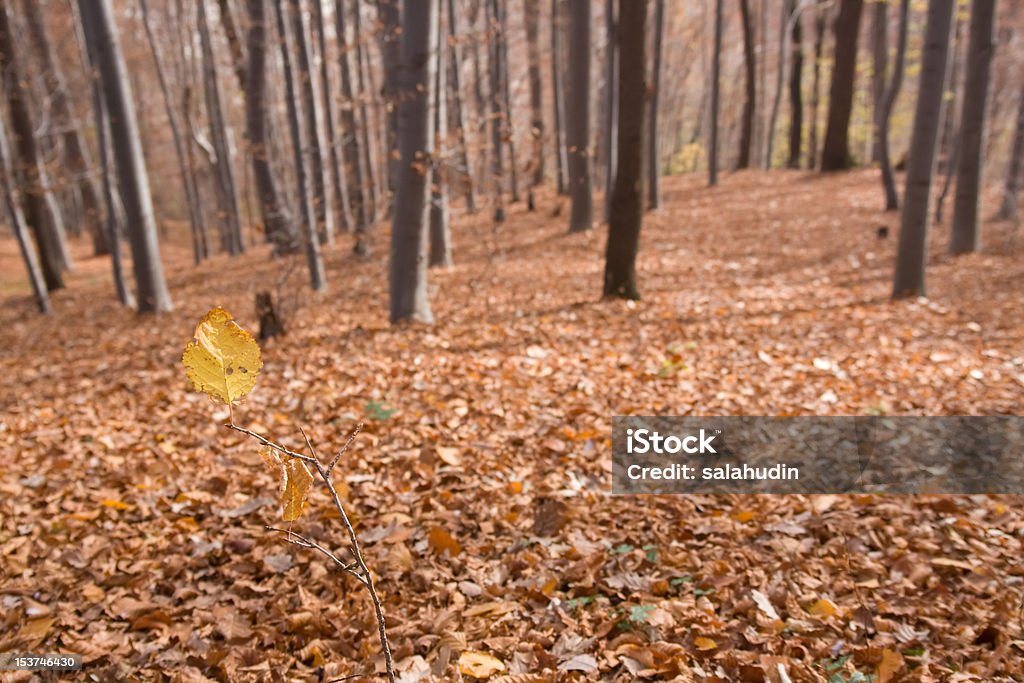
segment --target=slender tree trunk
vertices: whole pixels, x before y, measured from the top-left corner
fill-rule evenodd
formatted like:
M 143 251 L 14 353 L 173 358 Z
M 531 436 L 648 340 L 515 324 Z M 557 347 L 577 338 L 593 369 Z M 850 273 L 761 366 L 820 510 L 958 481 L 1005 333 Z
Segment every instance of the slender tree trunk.
M 366 178 L 367 190 L 365 196 L 367 208 L 366 214 L 371 217 L 357 232 L 358 238 L 356 251 L 365 253 L 367 249 L 364 236 L 381 212 L 379 190 L 383 185 L 376 147 L 373 143 L 373 130 L 379 130 L 379 120 L 371 120 L 368 103 L 371 97 L 376 97 L 371 91 L 369 79 L 368 64 L 362 28 L 362 0 L 355 0 L 354 11 L 354 33 L 353 38 L 356 48 L 357 81 L 360 106 L 360 123 L 361 145 L 367 174 Z
M 398 181 L 393 217 L 390 274 L 390 319 L 392 323 L 408 320 L 430 324 L 433 320 L 428 298 L 426 257 L 429 186 L 429 168 L 423 164 L 433 148 L 433 128 L 430 115 L 434 104 L 434 70 L 438 62 L 434 57 L 436 46 L 437 0 L 403 0 L 401 41 L 398 116 L 400 161 L 398 165 Z
M 739 153 L 736 169 L 749 169 L 753 142 L 753 131 L 756 106 L 756 66 L 754 48 L 754 40 L 750 9 L 748 0 L 739 0 L 743 29 L 744 57 L 746 84 L 745 96 L 742 115 L 742 124 Z
M 827 9 L 822 0 L 818 0 L 815 6 L 815 31 L 814 58 L 812 70 L 812 83 L 810 109 L 810 120 L 808 146 L 808 166 L 812 171 L 818 167 L 820 109 L 821 71 L 824 48 Z
M 459 149 L 459 163 L 463 176 L 467 212 L 471 214 L 476 213 L 476 183 L 468 149 L 467 124 L 465 109 L 463 105 L 461 74 L 461 67 L 463 62 L 460 39 L 457 31 L 458 25 L 455 7 L 455 0 L 447 0 L 448 26 L 452 37 L 448 65 L 451 83 L 452 105 L 454 109 L 453 115 L 458 127 Z
M 490 156 L 490 144 L 488 140 L 491 128 L 492 117 L 489 111 L 490 105 L 484 91 L 486 82 L 490 79 L 490 70 L 485 77 L 481 55 L 481 43 L 487 50 L 489 56 L 489 40 L 490 30 L 487 17 L 486 0 L 471 0 L 469 22 L 471 27 L 477 27 L 478 21 L 483 17 L 483 27 L 476 30 L 477 38 L 471 42 L 471 57 L 473 92 L 477 116 L 475 126 L 478 147 L 480 151 L 477 168 L 478 176 L 483 179 L 488 192 L 493 192 L 491 168 L 493 162 Z M 482 6 L 485 11 L 481 12 Z
M 886 210 L 890 211 L 899 209 L 899 200 L 894 175 L 889 142 L 889 122 L 902 85 L 908 34 L 910 0 L 901 0 L 897 44 L 894 66 L 885 95 L 879 121 L 879 151 L 882 182 L 886 198 Z
M 12 172 L 10 147 L 7 139 L 6 126 L 0 116 L 0 191 L 2 191 L 9 221 L 20 250 L 37 305 L 42 314 L 51 314 L 51 307 L 47 287 L 28 232 L 28 228 L 20 206 L 13 190 L 14 178 Z
M 165 75 L 161 56 L 151 25 L 147 0 L 139 0 L 143 23 L 153 60 L 165 107 L 165 111 L 171 132 L 189 214 L 193 247 L 194 262 L 198 265 L 207 255 L 202 237 L 206 232 L 197 189 L 192 182 L 193 178 L 186 165 L 187 163 L 180 128 Z
M 105 255 L 110 252 L 102 225 L 102 212 L 99 188 L 92 174 L 94 166 L 77 117 L 72 110 L 68 94 L 67 84 L 48 37 L 39 0 L 24 0 L 23 8 L 28 30 L 36 49 L 55 120 L 54 124 L 62 131 L 64 169 L 79 195 L 82 205 L 86 226 L 92 238 L 94 255 Z
M 325 152 L 320 131 L 320 123 L 323 118 L 315 91 L 313 62 L 306 25 L 303 19 L 302 0 L 289 0 L 290 17 L 293 25 L 292 32 L 296 47 L 296 73 L 299 77 L 300 95 L 303 101 L 302 111 L 305 117 L 305 125 L 310 163 L 309 169 L 318 236 L 321 241 L 333 245 L 334 237 L 333 219 L 330 209 L 331 202 L 329 185 L 326 177 Z
M 512 111 L 508 49 L 508 35 L 507 0 L 495 0 L 499 27 L 498 42 L 498 47 L 500 58 L 500 69 L 501 79 L 503 136 L 507 143 L 509 158 L 508 168 L 510 185 L 511 201 L 516 202 L 520 201 L 518 177 L 518 167 L 513 126 L 514 122 Z
M 530 93 L 532 157 L 531 162 L 531 176 L 529 184 L 530 205 L 533 206 L 533 187 L 543 184 L 545 172 L 543 97 L 543 87 L 541 75 L 539 32 L 540 9 L 539 0 L 524 0 L 524 11 L 528 56 L 528 74 Z M 449 0 L 450 6 L 453 0 Z
M 316 291 L 326 291 L 326 283 L 318 233 L 315 223 L 315 215 L 308 171 L 309 167 L 306 142 L 306 131 L 303 131 L 303 116 L 299 108 L 301 103 L 294 83 L 295 77 L 292 66 L 288 35 L 288 27 L 284 17 L 283 5 L 287 0 L 272 0 L 274 8 L 279 37 L 281 58 L 284 74 L 289 129 L 294 155 L 302 224 L 301 232 L 309 270 L 312 289 Z M 303 40 L 300 35 L 293 38 L 297 40 Z M 306 115 L 305 122 L 310 119 Z
M 231 0 L 217 0 L 221 21 L 231 57 L 231 62 L 235 71 L 235 75 L 240 87 L 244 89 L 246 85 L 246 56 L 242 46 L 240 35 L 232 8 Z
M 567 172 L 568 167 L 564 109 L 565 95 L 562 47 L 564 31 L 564 0 L 551 0 L 551 67 L 553 118 L 555 127 L 553 144 L 555 154 L 557 191 L 559 195 L 566 195 L 569 183 Z
M 202 56 L 204 90 L 215 161 L 216 186 L 222 214 L 220 218 L 222 248 L 233 256 L 244 252 L 244 243 L 242 236 L 240 214 L 236 188 L 231 160 L 232 156 L 227 135 L 227 125 L 222 108 L 219 80 L 206 14 L 206 5 L 201 2 L 196 4 L 198 24 Z
M 872 162 L 878 162 L 881 158 L 880 140 L 881 136 L 882 114 L 884 107 L 886 76 L 888 65 L 888 38 L 887 34 L 888 16 L 888 1 L 873 3 L 872 28 L 872 77 L 873 131 Z
M 997 217 L 1002 220 L 1016 220 L 1018 213 L 1018 195 L 1022 179 L 1024 164 L 1024 88 L 1022 88 L 1019 97 L 1017 118 L 1009 164 L 1000 209 Z
M 925 272 L 927 236 L 930 217 L 929 208 L 937 145 L 942 123 L 942 101 L 945 90 L 948 54 L 955 0 L 930 0 L 928 10 L 919 86 L 908 162 L 905 194 L 893 287 L 893 299 L 906 298 L 926 295 Z
M 439 10 L 437 24 L 436 57 L 437 63 L 434 74 L 435 105 L 432 112 L 434 135 L 430 210 L 429 215 L 429 266 L 446 268 L 452 266 L 447 159 L 447 110 L 446 103 L 448 48 L 447 40 L 448 36 L 444 30 L 443 14 Z
M 326 36 L 323 15 L 322 0 L 312 0 L 312 19 L 314 23 L 320 58 L 319 68 L 320 90 L 324 123 L 326 153 L 325 157 L 329 162 L 329 173 L 331 181 L 331 195 L 338 206 L 338 214 L 340 218 L 338 229 L 342 231 L 351 231 L 353 227 L 353 219 L 349 200 L 347 179 L 343 160 L 339 154 L 339 146 L 335 128 L 335 112 L 329 75 L 329 66 Z
M 55 215 L 46 195 L 49 184 L 44 164 L 35 140 L 35 130 L 25 90 L 26 83 L 8 13 L 8 0 L 0 0 L 0 71 L 13 133 L 19 172 L 16 176 L 21 187 L 27 221 L 38 247 L 43 276 L 48 290 L 53 291 L 64 286 L 62 271 L 64 264 L 62 253 L 67 248 L 60 245 L 64 237 L 58 228 L 59 216 Z
M 382 27 L 381 42 L 381 50 L 384 78 L 382 92 L 387 113 L 385 138 L 388 173 L 387 177 L 388 191 L 395 192 L 398 169 L 397 154 L 397 121 L 400 59 L 400 37 L 403 29 L 399 0 L 378 0 L 377 4 L 379 20 Z
M 614 184 L 616 161 L 617 105 L 618 75 L 617 71 L 619 51 L 615 11 L 615 0 L 605 0 L 606 48 L 605 122 L 601 132 L 604 145 L 603 155 L 604 159 L 604 184 L 603 221 L 610 222 L 611 203 Z
M 789 133 L 789 154 L 787 167 L 791 169 L 797 169 L 800 165 L 803 123 L 802 83 L 803 77 L 803 42 L 801 9 L 797 5 L 797 0 L 787 0 L 789 7 L 788 13 L 791 18 L 791 66 L 789 82 L 789 94 L 791 115 Z
M 651 96 L 648 105 L 647 150 L 648 209 L 658 209 L 660 205 L 660 141 L 658 119 L 662 83 L 661 70 L 662 72 L 665 0 L 655 0 L 653 62 L 651 80 Z
M 110 0 L 78 0 L 86 41 L 102 84 L 119 184 L 125 207 L 129 244 L 131 249 L 139 312 L 166 312 L 173 308 L 166 284 L 161 261 L 151 197 L 148 174 L 143 156 L 136 114 Z
M 359 215 L 359 223 L 354 227 L 357 233 L 363 231 L 372 221 L 368 199 L 369 191 L 366 186 L 368 174 L 365 156 L 362 152 L 359 133 L 367 124 L 360 118 L 357 125 L 358 108 L 354 96 L 351 53 L 356 51 L 348 42 L 346 13 L 349 11 L 344 0 L 337 0 L 335 11 L 335 32 L 338 43 L 340 83 L 342 101 L 339 134 L 341 138 L 343 160 L 354 175 L 350 177 L 348 196 L 350 201 L 355 204 Z M 357 35 L 354 42 L 358 42 Z
M 570 194 L 572 201 L 569 232 L 577 232 L 591 230 L 593 222 L 593 212 L 590 138 L 591 27 L 591 6 L 589 0 L 569 0 L 570 33 L 569 38 L 569 102 L 567 123 L 567 154 Z
M 994 51 L 995 0 L 973 0 L 971 9 L 970 34 L 960 133 L 960 152 L 958 161 L 952 232 L 949 251 L 954 254 L 974 252 L 980 250 L 980 194 L 984 166 L 983 151 L 986 137 L 991 63 Z
M 839 10 L 835 24 L 835 58 L 829 100 L 829 109 L 821 161 L 822 171 L 832 171 L 850 168 L 853 164 L 848 142 L 849 127 L 853 104 L 859 27 L 864 0 L 840 0 Z
M 636 260 L 643 215 L 645 115 L 647 60 L 646 34 L 647 2 L 634 3 L 630 0 L 619 0 L 620 14 L 621 48 L 619 60 L 619 107 L 618 164 L 606 252 L 603 293 L 605 297 L 640 299 L 636 273 Z
M 766 84 L 767 52 L 768 0 L 760 0 L 759 4 L 760 14 L 760 21 L 754 23 L 754 35 L 759 43 L 755 49 L 757 68 L 757 81 L 754 114 L 754 122 L 752 138 L 751 165 L 757 167 L 762 167 L 765 149 L 764 142 L 766 135 L 764 114 L 765 104 L 768 98 Z
M 778 67 L 777 67 L 775 88 L 766 135 L 765 156 L 763 167 L 768 170 L 772 167 L 773 161 L 775 134 L 785 78 L 786 62 L 786 43 L 788 36 L 788 25 L 790 21 L 798 21 L 798 17 L 795 17 L 789 7 L 789 2 L 785 1 L 783 5 L 780 20 L 778 50 Z
M 709 186 L 717 186 L 718 178 L 719 137 L 720 123 L 719 117 L 720 105 L 721 57 L 721 48 L 723 29 L 723 0 L 715 0 L 715 12 L 714 17 L 711 89 L 710 135 L 708 158 Z
M 248 71 L 245 97 L 246 125 L 260 213 L 268 240 L 274 244 L 275 253 L 290 252 L 298 247 L 298 237 L 292 225 L 291 217 L 279 190 L 270 156 L 271 146 L 266 125 L 270 119 L 266 112 L 266 64 L 267 42 L 265 0 L 247 0 L 249 19 L 248 38 Z
M 502 223 L 505 219 L 504 194 L 503 129 L 502 120 L 504 114 L 503 101 L 503 90 L 501 84 L 501 54 L 499 40 L 500 26 L 497 13 L 497 0 L 484 0 L 485 8 L 485 23 L 487 31 L 489 49 L 490 101 L 491 159 L 493 217 L 494 223 Z

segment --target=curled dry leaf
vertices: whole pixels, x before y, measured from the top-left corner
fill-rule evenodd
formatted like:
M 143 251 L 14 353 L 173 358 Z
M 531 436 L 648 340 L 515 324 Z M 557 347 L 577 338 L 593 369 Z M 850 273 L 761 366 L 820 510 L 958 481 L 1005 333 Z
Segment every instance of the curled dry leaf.
M 300 460 L 281 456 L 268 445 L 260 449 L 259 453 L 264 462 L 274 470 L 274 474 L 279 478 L 279 496 L 283 505 L 282 516 L 283 521 L 289 522 L 297 520 L 303 512 L 308 494 L 314 479 L 305 463 Z
M 460 655 L 458 661 L 458 668 L 461 674 L 480 679 L 487 678 L 505 670 L 505 665 L 501 660 L 485 652 L 472 650 L 467 650 Z

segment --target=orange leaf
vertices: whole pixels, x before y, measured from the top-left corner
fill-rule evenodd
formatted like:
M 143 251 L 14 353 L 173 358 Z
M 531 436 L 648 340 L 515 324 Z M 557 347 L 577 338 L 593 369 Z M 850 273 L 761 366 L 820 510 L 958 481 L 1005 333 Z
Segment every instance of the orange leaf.
M 431 549 L 438 554 L 443 554 L 446 550 L 453 559 L 460 554 L 462 550 L 461 545 L 452 536 L 449 532 L 440 527 L 433 527 L 428 533 L 428 542 Z

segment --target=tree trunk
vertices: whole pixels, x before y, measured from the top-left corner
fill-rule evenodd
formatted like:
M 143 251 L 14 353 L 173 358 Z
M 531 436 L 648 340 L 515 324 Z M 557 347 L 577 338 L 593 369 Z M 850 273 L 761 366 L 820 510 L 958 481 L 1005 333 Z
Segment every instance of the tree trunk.
M 611 202 L 614 185 L 616 158 L 617 109 L 618 99 L 617 95 L 618 79 L 617 67 L 619 49 L 616 32 L 615 0 L 605 0 L 606 48 L 605 122 L 602 130 L 604 166 L 604 186 L 603 218 L 605 222 L 610 221 Z
M 854 94 L 859 26 L 864 0 L 840 0 L 839 10 L 835 23 L 835 50 L 833 74 L 830 88 L 828 116 L 821 160 L 822 171 L 846 170 L 854 164 L 849 150 L 848 137 Z
M 567 147 L 565 131 L 565 95 L 562 47 L 564 31 L 564 0 L 551 0 L 551 66 L 554 137 L 553 143 L 555 154 L 557 191 L 559 195 L 565 195 L 568 190 L 568 172 Z
M 739 153 L 736 169 L 743 169 L 749 168 L 753 143 L 753 130 L 756 107 L 756 66 L 754 48 L 754 40 L 750 9 L 748 0 L 739 0 L 743 29 L 744 57 L 746 85 L 742 116 L 742 124 Z
M 818 0 L 815 6 L 815 31 L 814 58 L 812 72 L 812 83 L 810 109 L 810 119 L 808 149 L 808 166 L 812 171 L 818 167 L 819 137 L 819 119 L 821 80 L 821 71 L 824 48 L 827 9 L 822 0 Z
M 495 0 L 499 27 L 498 45 L 500 60 L 501 85 L 503 114 L 502 118 L 503 128 L 503 136 L 507 143 L 509 155 L 509 161 L 508 165 L 510 185 L 511 201 L 516 203 L 521 199 L 519 194 L 517 157 L 515 149 L 515 139 L 513 127 L 514 119 L 512 112 L 512 107 L 508 50 L 508 35 L 507 0 Z
M 803 70 L 803 56 L 802 17 L 796 0 L 787 0 L 792 23 L 791 30 L 791 65 L 789 83 L 789 94 L 791 115 L 789 133 L 789 154 L 787 167 L 791 169 L 799 168 L 800 162 L 802 139 L 803 119 L 802 86 Z
M 62 130 L 64 169 L 68 176 L 69 183 L 77 189 L 84 212 L 84 223 L 92 238 L 94 256 L 108 255 L 109 249 L 102 224 L 102 212 L 99 188 L 92 174 L 94 166 L 77 117 L 74 113 L 68 95 L 67 84 L 48 37 L 40 3 L 36 0 L 24 0 L 23 7 L 29 33 L 36 48 L 57 128 Z
M 296 73 L 299 77 L 307 145 L 308 145 L 309 169 L 317 231 L 319 240 L 331 245 L 334 240 L 333 219 L 330 210 L 330 196 L 329 187 L 325 176 L 327 172 L 322 138 L 320 132 L 320 124 L 322 117 L 318 100 L 315 93 L 313 64 L 306 25 L 303 19 L 302 0 L 289 0 L 290 17 L 292 22 L 292 31 L 296 49 Z
M 353 16 L 354 20 L 354 35 L 358 96 L 360 104 L 360 125 L 361 144 L 366 172 L 366 183 L 367 191 L 365 195 L 367 220 L 357 232 L 361 241 L 380 213 L 378 188 L 382 187 L 381 171 L 379 167 L 377 150 L 373 143 L 373 131 L 379 129 L 379 120 L 371 121 L 368 102 L 371 97 L 377 97 L 369 89 L 368 58 L 365 53 L 362 23 L 361 0 L 355 0 Z
M 1018 195 L 1022 179 L 1022 169 L 1024 169 L 1024 89 L 1022 87 L 1019 98 L 1016 125 L 1001 205 L 998 214 L 998 218 L 1004 220 L 1017 220 Z
M 539 0 L 525 0 L 524 9 L 528 56 L 528 76 L 530 93 L 532 157 L 531 163 L 530 194 L 532 198 L 532 188 L 542 184 L 544 180 L 545 170 L 543 97 L 543 88 L 541 73 L 539 35 L 539 27 L 540 13 Z
M 247 80 L 246 71 L 246 56 L 242 46 L 239 32 L 232 9 L 230 0 L 217 0 L 221 21 L 235 73 L 240 88 L 245 89 Z
M 2 191 L 10 225 L 18 244 L 39 310 L 45 314 L 51 313 L 51 309 L 48 291 L 28 231 L 26 222 L 14 192 L 14 177 L 12 173 L 10 146 L 7 139 L 6 126 L 0 116 L 0 191 Z
M 881 158 L 880 140 L 881 120 L 884 105 L 886 76 L 888 57 L 887 17 L 888 2 L 874 2 L 872 21 L 872 75 L 873 131 L 872 162 L 878 162 Z
M 899 202 L 891 159 L 889 139 L 889 123 L 902 83 L 908 35 L 910 0 L 901 0 L 897 46 L 893 70 L 885 96 L 879 122 L 879 150 L 882 182 L 886 198 L 886 210 L 890 211 L 899 209 Z
M 960 152 L 958 161 L 952 232 L 949 251 L 954 254 L 974 252 L 980 250 L 980 193 L 984 165 L 983 152 L 986 136 L 991 62 L 994 51 L 995 0 L 972 0 L 969 43 L 960 132 Z
M 343 159 L 339 155 L 335 123 L 334 99 L 331 92 L 326 36 L 323 15 L 322 0 L 312 0 L 313 10 L 312 14 L 320 57 L 319 70 L 321 97 L 325 136 L 326 158 L 329 162 L 329 171 L 331 182 L 331 195 L 338 206 L 337 214 L 340 218 L 338 231 L 352 231 L 353 221 L 349 199 L 346 172 Z M 329 203 L 326 208 L 330 211 L 331 207 Z
M 281 58 L 284 75 L 289 129 L 294 155 L 302 224 L 301 232 L 309 270 L 311 286 L 315 291 L 326 291 L 326 284 L 318 232 L 315 225 L 315 215 L 308 173 L 306 133 L 303 129 L 303 116 L 299 109 L 300 105 L 294 82 L 295 76 L 292 66 L 287 27 L 282 6 L 287 0 L 272 0 L 274 8 L 279 37 Z M 302 40 L 301 36 L 295 36 L 295 40 Z
M 798 21 L 798 17 L 795 17 L 789 6 L 789 2 L 784 2 L 780 20 L 778 50 L 778 63 L 775 88 L 766 135 L 765 156 L 763 165 L 764 169 L 770 169 L 773 164 L 774 145 L 777 122 L 785 77 L 786 61 L 786 43 L 788 36 L 787 28 L 790 21 Z
M 655 0 L 653 62 L 651 80 L 651 95 L 648 109 L 647 146 L 648 144 L 647 161 L 648 196 L 647 205 L 648 209 L 658 209 L 660 205 L 660 184 L 659 180 L 660 170 L 660 140 L 658 123 L 659 107 L 662 83 L 661 73 L 662 69 L 663 54 L 664 18 L 665 0 Z
M 64 236 L 58 227 L 60 218 L 53 213 L 53 205 L 46 200 L 49 184 L 44 164 L 35 140 L 35 130 L 25 90 L 26 83 L 8 13 L 7 0 L 0 0 L 0 70 L 17 153 L 18 171 L 16 177 L 20 186 L 29 227 L 35 238 L 39 253 L 43 276 L 48 290 L 52 291 L 64 287 L 62 271 L 65 264 L 62 255 L 66 248 L 61 245 Z
M 435 105 L 432 114 L 434 133 L 434 141 L 432 155 L 432 176 L 429 221 L 429 266 L 446 268 L 452 266 L 449 204 L 447 151 L 447 109 L 446 104 L 448 45 L 442 14 L 439 10 L 437 23 L 436 58 L 437 62 L 434 74 Z
M 949 44 L 955 0 L 929 0 L 919 86 L 907 170 L 905 200 L 902 216 L 892 298 L 906 298 L 926 295 L 925 280 L 926 246 L 930 215 L 929 208 L 937 145 L 942 123 L 942 102 L 945 90 Z
M 567 156 L 569 176 L 569 186 L 572 203 L 569 232 L 578 232 L 591 230 L 593 222 L 593 212 L 590 140 L 591 26 L 591 6 L 589 0 L 569 0 L 570 33 L 569 38 L 569 105 L 567 113 Z
M 369 203 L 369 190 L 366 185 L 368 174 L 365 156 L 362 152 L 360 141 L 360 132 L 365 130 L 366 122 L 360 117 L 357 125 L 357 107 L 354 94 L 350 52 L 354 51 L 348 42 L 346 16 L 347 9 L 345 0 L 337 0 L 335 11 L 335 30 L 339 52 L 339 66 L 342 103 L 340 114 L 340 130 L 343 158 L 354 175 L 350 177 L 348 197 L 355 204 L 359 215 L 359 224 L 354 227 L 357 233 L 365 230 L 372 220 Z M 359 42 L 356 35 L 354 42 Z
M 263 222 L 267 239 L 273 243 L 275 252 L 290 252 L 298 247 L 298 237 L 292 223 L 290 214 L 278 189 L 278 184 L 270 158 L 271 146 L 267 128 L 269 117 L 266 111 L 266 63 L 267 39 L 265 5 L 266 0 L 247 0 L 249 19 L 248 38 L 248 70 L 245 100 L 247 136 L 252 159 L 252 166 L 261 218 Z
M 392 323 L 408 320 L 430 324 L 433 320 L 427 293 L 426 243 L 427 233 L 426 227 L 429 193 L 429 166 L 425 163 L 433 148 L 433 128 L 430 115 L 434 104 L 434 70 L 437 64 L 434 54 L 436 46 L 437 0 L 403 0 L 400 58 L 398 116 L 400 160 L 398 166 L 398 182 L 393 212 L 390 275 L 390 319 Z
M 395 192 L 398 169 L 398 162 L 396 156 L 397 144 L 397 122 L 400 58 L 400 37 L 404 27 L 400 10 L 399 0 L 378 0 L 377 4 L 379 20 L 382 29 L 381 38 L 381 52 L 384 77 L 382 93 L 387 113 L 386 119 L 387 123 L 384 139 L 386 144 L 386 155 L 388 171 L 387 177 L 388 191 Z
M 504 196 L 503 129 L 502 120 L 504 113 L 503 102 L 503 91 L 501 83 L 501 55 L 499 39 L 500 26 L 497 15 L 497 0 L 484 0 L 485 8 L 485 22 L 489 49 L 490 105 L 492 199 L 494 205 L 493 216 L 494 223 L 502 223 L 505 219 Z
M 171 133 L 183 186 L 190 221 L 194 261 L 197 265 L 208 256 L 208 252 L 205 238 L 206 230 L 200 204 L 198 190 L 192 182 L 193 178 L 187 167 L 187 163 L 179 125 L 174 109 L 172 98 L 165 76 L 162 59 L 151 26 L 147 0 L 139 0 L 143 26 L 146 34 L 165 106 L 165 111 Z M 102 121 L 98 119 L 98 125 L 102 125 Z
M 636 272 L 636 263 L 643 213 L 645 114 L 647 59 L 646 36 L 647 2 L 634 3 L 629 0 L 619 0 L 620 15 L 619 106 L 618 164 L 606 252 L 603 293 L 605 297 L 639 299 Z
M 172 310 L 172 304 L 165 280 L 160 255 L 147 170 L 143 156 L 136 115 L 110 0 L 78 0 L 86 42 L 95 61 L 94 65 L 100 76 L 111 133 L 111 140 L 119 184 L 126 214 L 128 238 L 132 257 L 139 312 L 163 312 Z
M 715 0 L 714 27 L 711 86 L 710 139 L 708 156 L 709 186 L 717 186 L 718 178 L 719 136 L 720 122 L 719 118 L 720 104 L 721 59 L 721 48 L 723 29 L 723 0 Z
M 227 135 L 227 125 L 222 108 L 219 81 L 206 13 L 206 5 L 201 2 L 196 4 L 202 58 L 204 90 L 212 143 L 215 157 L 214 169 L 216 177 L 216 188 L 220 207 L 221 247 L 232 255 L 236 255 L 244 252 L 239 208 L 232 164 L 232 156 Z
M 459 147 L 459 163 L 463 176 L 467 212 L 473 214 L 477 211 L 475 189 L 476 185 L 473 168 L 471 163 L 468 149 L 467 126 L 466 114 L 462 97 L 461 67 L 463 62 L 460 39 L 458 34 L 457 14 L 455 10 L 455 0 L 447 0 L 448 26 L 449 33 L 452 37 L 448 65 L 451 83 L 451 93 L 454 119 L 458 127 Z

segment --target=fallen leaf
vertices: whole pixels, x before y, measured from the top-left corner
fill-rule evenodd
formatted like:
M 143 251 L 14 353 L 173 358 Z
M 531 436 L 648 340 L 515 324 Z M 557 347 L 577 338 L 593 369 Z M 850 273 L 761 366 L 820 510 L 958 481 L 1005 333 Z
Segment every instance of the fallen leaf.
M 458 660 L 458 669 L 461 674 L 471 676 L 475 678 L 486 678 L 505 670 L 505 665 L 501 660 L 485 652 L 472 650 L 468 650 L 461 653 Z

